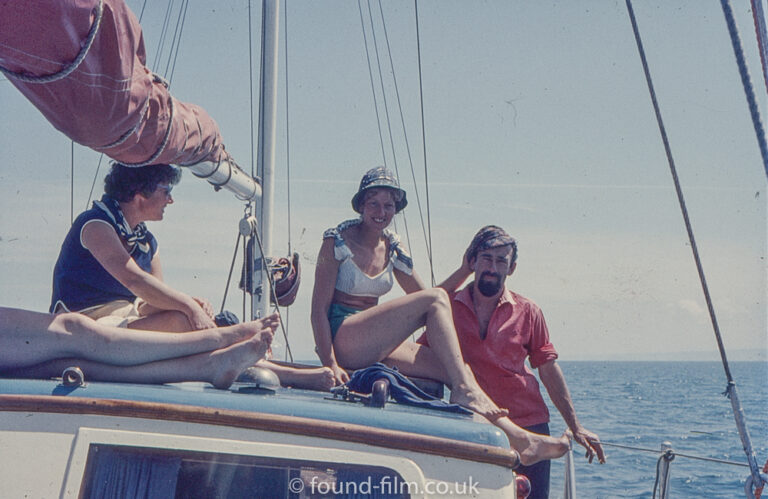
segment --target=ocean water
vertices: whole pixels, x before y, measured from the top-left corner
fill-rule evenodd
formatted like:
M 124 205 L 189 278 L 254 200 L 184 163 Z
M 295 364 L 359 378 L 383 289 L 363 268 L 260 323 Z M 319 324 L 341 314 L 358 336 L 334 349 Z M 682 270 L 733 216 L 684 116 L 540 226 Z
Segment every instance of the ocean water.
M 563 362 L 562 367 L 580 420 L 585 427 L 599 434 L 603 442 L 656 451 L 648 452 L 605 446 L 609 461 L 605 464 L 587 463 L 581 446 L 575 445 L 574 452 L 577 498 L 652 498 L 658 458 L 662 442 L 668 441 L 677 455 L 670 465 L 670 498 L 744 498 L 744 486 L 750 468 L 690 458 L 681 455 L 745 463 L 747 459 L 738 433 L 730 402 L 722 393 L 726 387 L 726 378 L 721 362 Z M 731 362 L 730 367 L 746 417 L 746 421 L 758 464 L 762 468 L 768 458 L 768 362 Z M 551 499 L 563 497 L 565 461 L 561 459 L 552 463 Z M 565 426 L 558 412 L 550 404 L 552 433 L 561 433 Z

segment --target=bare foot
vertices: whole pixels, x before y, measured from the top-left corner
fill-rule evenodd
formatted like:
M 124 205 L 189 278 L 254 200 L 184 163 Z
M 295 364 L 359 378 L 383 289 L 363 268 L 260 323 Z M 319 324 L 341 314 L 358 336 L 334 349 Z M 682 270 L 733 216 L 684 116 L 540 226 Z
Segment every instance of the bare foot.
M 264 358 L 273 338 L 273 329 L 264 329 L 254 334 L 251 338 L 207 354 L 206 365 L 211 371 L 211 376 L 209 380 L 217 389 L 227 389 L 241 372 Z
M 499 408 L 478 386 L 474 387 L 463 384 L 451 388 L 450 398 L 450 402 L 460 405 L 473 411 L 485 417 L 493 423 L 500 418 L 505 417 L 509 414 L 508 410 L 503 408 Z
M 317 368 L 284 368 L 277 372 L 282 385 L 303 389 L 307 389 L 321 391 L 328 391 L 335 386 L 335 377 L 333 371 L 327 367 L 321 367 Z
M 559 438 L 549 436 L 530 433 L 528 438 L 529 442 L 528 446 L 518 452 L 522 464 L 528 466 L 544 460 L 556 459 L 564 455 L 570 448 L 572 436 L 570 430 L 566 430 Z
M 214 329 L 219 334 L 221 341 L 219 348 L 226 347 L 250 338 L 259 332 L 266 329 L 273 331 L 279 326 L 279 314 L 273 314 L 264 318 L 252 321 Z

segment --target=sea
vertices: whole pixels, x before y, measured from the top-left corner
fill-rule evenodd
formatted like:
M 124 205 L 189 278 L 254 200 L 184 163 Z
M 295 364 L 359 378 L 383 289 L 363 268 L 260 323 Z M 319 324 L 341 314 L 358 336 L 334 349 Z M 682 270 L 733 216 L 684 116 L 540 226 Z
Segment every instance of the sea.
M 576 498 L 653 498 L 657 465 L 664 441 L 670 444 L 675 456 L 670 465 L 669 498 L 745 498 L 744 486 L 749 474 L 746 455 L 738 431 L 730 401 L 723 394 L 727 384 L 724 366 L 719 362 L 614 362 L 558 361 L 565 375 L 579 419 L 586 428 L 596 433 L 605 444 L 607 459 L 606 464 L 588 463 L 581 446 L 574 444 Z M 759 468 L 763 467 L 768 459 L 768 362 L 731 362 L 729 366 L 745 416 L 746 424 Z M 565 458 L 552 462 L 550 499 L 564 498 Z M 550 404 L 552 434 L 560 434 L 566 428 L 556 409 Z

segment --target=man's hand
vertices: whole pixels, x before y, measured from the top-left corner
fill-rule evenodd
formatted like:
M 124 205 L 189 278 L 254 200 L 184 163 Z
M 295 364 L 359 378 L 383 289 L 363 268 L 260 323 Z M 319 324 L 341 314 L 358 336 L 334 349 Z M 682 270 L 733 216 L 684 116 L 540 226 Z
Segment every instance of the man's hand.
M 573 430 L 573 438 L 587 450 L 585 456 L 589 461 L 591 463 L 596 455 L 598 457 L 598 461 L 602 464 L 606 462 L 604 451 L 600 442 L 599 437 L 595 434 L 582 427 Z

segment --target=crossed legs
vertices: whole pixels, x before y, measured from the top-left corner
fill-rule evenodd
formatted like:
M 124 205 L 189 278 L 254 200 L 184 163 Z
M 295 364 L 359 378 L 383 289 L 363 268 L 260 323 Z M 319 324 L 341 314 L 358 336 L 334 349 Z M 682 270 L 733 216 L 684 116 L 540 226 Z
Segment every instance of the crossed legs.
M 22 375 L 45 373 L 49 376 L 54 368 L 59 375 L 63 364 L 72 365 L 73 359 L 85 367 L 89 377 L 100 380 L 157 383 L 188 380 L 208 381 L 219 387 L 228 386 L 242 369 L 261 360 L 271 342 L 278 318 L 274 315 L 260 320 L 228 327 L 196 331 L 182 334 L 124 329 L 102 325 L 80 314 L 68 313 L 54 315 L 0 307 L 0 369 Z

